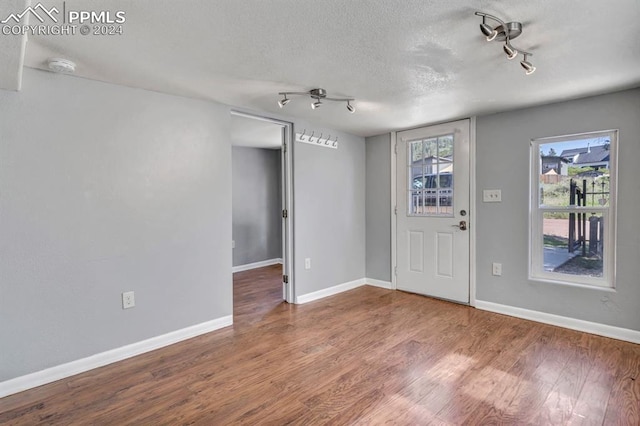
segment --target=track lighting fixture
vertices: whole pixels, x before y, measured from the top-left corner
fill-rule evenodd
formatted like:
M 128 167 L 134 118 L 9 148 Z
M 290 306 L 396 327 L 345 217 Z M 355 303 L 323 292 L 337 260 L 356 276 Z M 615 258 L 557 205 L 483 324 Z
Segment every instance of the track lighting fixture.
M 355 113 L 355 107 L 349 103 L 356 100 L 352 98 L 338 98 L 328 97 L 325 89 L 320 88 L 316 88 L 311 90 L 307 92 L 282 92 L 278 93 L 284 97 L 277 103 L 281 108 L 291 101 L 286 95 L 305 95 L 310 97 L 314 100 L 311 104 L 312 109 L 317 109 L 323 105 L 322 101 L 326 100 L 340 102 L 347 102 L 347 110 L 351 113 Z
M 525 52 L 523 61 L 520 62 L 521 66 L 526 70 L 526 75 L 529 75 L 535 72 L 536 68 L 535 66 L 534 66 L 529 62 L 527 60 L 528 53 L 526 53 Z
M 537 68 L 527 61 L 527 56 L 533 56 L 532 53 L 516 48 L 511 44 L 511 40 L 519 36 L 522 32 L 522 24 L 519 22 L 510 22 L 506 23 L 497 17 L 481 12 L 475 12 L 475 16 L 481 16 L 483 20 L 480 25 L 480 29 L 487 41 L 504 41 L 503 49 L 509 60 L 514 59 L 517 55 L 522 54 L 524 58 L 520 63 L 526 71 L 526 75 L 532 74 Z M 492 27 L 486 23 L 487 18 L 492 20 L 499 24 L 495 27 Z

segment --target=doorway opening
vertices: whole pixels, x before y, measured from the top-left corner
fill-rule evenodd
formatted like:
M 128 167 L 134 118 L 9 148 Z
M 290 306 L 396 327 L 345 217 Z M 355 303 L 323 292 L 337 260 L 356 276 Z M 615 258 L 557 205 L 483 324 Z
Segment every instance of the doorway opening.
M 234 274 L 234 288 L 237 275 L 240 279 L 248 270 L 253 275 L 264 273 L 272 277 L 269 281 L 282 288 L 275 289 L 281 294 L 281 300 L 291 303 L 295 300 L 293 274 L 292 243 L 293 239 L 292 230 L 292 143 L 292 124 L 278 120 L 237 111 L 231 111 L 232 171 L 232 270 Z M 274 281 L 274 272 L 279 278 Z

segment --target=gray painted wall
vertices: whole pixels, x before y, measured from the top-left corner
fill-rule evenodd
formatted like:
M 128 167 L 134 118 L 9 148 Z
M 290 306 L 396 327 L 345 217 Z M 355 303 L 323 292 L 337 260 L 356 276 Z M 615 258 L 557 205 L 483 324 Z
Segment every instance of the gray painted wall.
M 640 305 L 640 233 L 638 229 L 638 212 L 640 208 L 640 182 L 638 171 L 640 156 L 640 88 L 622 92 L 482 117 L 477 119 L 477 197 L 479 201 L 477 207 L 477 299 L 637 330 L 640 330 L 640 317 L 638 309 Z M 617 269 L 617 287 L 615 292 L 581 288 L 530 281 L 527 277 L 528 260 L 529 140 L 536 138 L 579 133 L 619 128 L 619 170 Z M 483 189 L 502 189 L 502 203 L 481 203 Z M 503 274 L 500 278 L 491 275 L 491 262 L 502 262 Z
M 229 108 L 220 105 L 33 70 L 25 68 L 23 92 L 0 91 L 0 343 L 0 381 L 5 380 L 200 323 L 232 314 L 231 235 L 231 148 L 229 140 Z M 136 308 L 121 310 L 121 291 L 135 290 Z
M 229 108 L 215 103 L 183 98 L 28 69 L 24 72 L 23 92 L 0 91 L 0 343 L 0 381 L 6 380 L 232 314 L 232 216 L 230 122 Z M 273 117 L 293 122 L 296 129 L 309 129 L 340 137 L 340 150 L 323 149 L 303 144 L 294 146 L 295 211 L 294 268 L 298 296 L 365 277 L 365 139 L 283 116 Z M 136 291 L 136 308 L 121 310 L 121 292 Z M 304 257 L 312 257 L 312 270 L 304 270 Z
M 5 380 L 203 322 L 232 314 L 231 255 L 231 149 L 229 141 L 229 110 L 225 106 L 27 69 L 22 93 L 0 91 L 0 343 L 0 380 Z M 640 234 L 636 231 L 640 197 L 637 162 L 640 157 L 640 89 L 478 118 L 477 132 L 477 189 L 501 188 L 503 204 L 478 204 L 478 299 L 640 330 L 637 307 L 640 303 Z M 528 179 L 529 139 L 612 128 L 620 128 L 617 289 L 615 293 L 527 281 Z M 375 228 L 384 215 L 368 205 L 389 206 L 389 197 L 365 187 L 365 177 L 390 159 L 384 146 L 388 135 L 369 139 L 372 148 L 366 148 L 364 139 L 292 119 L 297 130 L 304 128 L 340 137 L 340 150 L 330 150 L 299 143 L 294 147 L 295 203 L 295 265 L 298 296 L 364 277 L 370 269 L 372 278 L 384 279 L 391 263 L 384 265 L 384 250 L 391 245 L 387 232 L 374 233 L 366 242 L 366 223 Z M 135 290 L 137 307 L 122 311 L 120 292 Z M 490 262 L 503 262 L 503 277 L 490 276 Z M 312 270 L 304 270 L 304 257 L 312 257 Z
M 339 138 L 339 150 L 323 148 L 303 143 L 296 143 L 294 149 L 294 161 L 295 257 L 294 261 L 296 297 L 365 277 L 365 139 L 297 120 L 294 124 L 295 130 L 301 133 L 303 129 Z M 304 261 L 307 257 L 312 259 L 312 269 L 305 270 Z
M 621 92 L 481 117 L 477 118 L 477 228 L 477 299 L 507 305 L 636 330 L 640 330 L 640 286 L 637 281 L 640 274 L 640 234 L 637 230 L 638 212 L 640 208 L 640 181 L 637 170 L 640 157 L 640 88 Z M 528 281 L 528 268 L 529 143 L 530 139 L 619 128 L 619 175 L 617 263 L 617 287 L 615 292 Z M 383 194 L 373 190 L 381 183 L 371 180 L 370 171 L 390 162 L 390 151 L 378 147 L 389 135 L 367 138 L 367 277 L 375 278 L 372 263 L 378 276 L 391 276 L 391 259 L 383 251 L 393 243 L 388 232 L 377 232 L 375 228 L 384 226 L 384 218 L 371 204 L 386 208 L 390 202 L 390 194 L 385 200 Z M 482 189 L 501 189 L 503 203 L 482 203 Z M 491 274 L 491 262 L 503 263 L 503 275 L 497 278 Z
M 235 248 L 233 252 L 233 265 L 238 266 L 271 259 L 282 258 L 282 232 L 281 171 L 281 150 L 238 147 L 232 147 L 232 176 L 233 222 L 232 237 L 235 242 Z
M 390 200 L 391 196 L 390 133 L 378 136 L 366 138 L 366 269 L 366 277 L 391 282 L 391 213 Z

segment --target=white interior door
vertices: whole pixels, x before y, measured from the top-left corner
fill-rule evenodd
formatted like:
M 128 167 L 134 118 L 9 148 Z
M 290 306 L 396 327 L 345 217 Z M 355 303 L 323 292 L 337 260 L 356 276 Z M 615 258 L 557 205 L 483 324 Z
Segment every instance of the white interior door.
M 397 289 L 469 304 L 470 270 L 469 202 L 470 198 L 469 149 L 470 120 L 453 122 L 397 133 L 396 179 L 397 223 L 396 239 L 397 249 Z

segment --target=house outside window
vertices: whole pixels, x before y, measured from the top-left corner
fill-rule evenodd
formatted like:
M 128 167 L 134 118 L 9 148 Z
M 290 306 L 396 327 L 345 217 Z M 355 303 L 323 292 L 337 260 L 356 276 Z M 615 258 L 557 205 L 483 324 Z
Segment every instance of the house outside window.
M 530 238 L 530 254 L 529 279 L 610 288 L 615 287 L 615 217 L 617 168 L 616 159 L 618 130 L 537 139 L 531 141 Z

